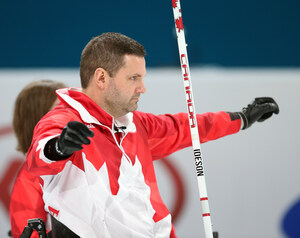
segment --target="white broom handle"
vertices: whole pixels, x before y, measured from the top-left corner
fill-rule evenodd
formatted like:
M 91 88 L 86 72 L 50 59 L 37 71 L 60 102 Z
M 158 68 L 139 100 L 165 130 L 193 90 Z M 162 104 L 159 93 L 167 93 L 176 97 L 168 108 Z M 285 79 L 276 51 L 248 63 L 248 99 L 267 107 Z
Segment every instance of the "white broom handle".
M 200 196 L 200 201 L 202 209 L 202 214 L 204 226 L 205 234 L 205 238 L 213 238 L 213 233 L 208 200 L 207 195 L 206 183 L 205 178 L 204 171 L 202 154 L 200 146 L 200 142 L 195 109 L 190 71 L 188 60 L 184 29 L 183 26 L 181 8 L 180 4 L 180 0 L 172 0 L 174 17 L 175 23 L 175 28 L 176 32 L 180 58 L 182 73 L 183 78 L 187 109 L 189 118 L 189 122 L 193 147 L 195 164 L 197 176 L 199 194 Z

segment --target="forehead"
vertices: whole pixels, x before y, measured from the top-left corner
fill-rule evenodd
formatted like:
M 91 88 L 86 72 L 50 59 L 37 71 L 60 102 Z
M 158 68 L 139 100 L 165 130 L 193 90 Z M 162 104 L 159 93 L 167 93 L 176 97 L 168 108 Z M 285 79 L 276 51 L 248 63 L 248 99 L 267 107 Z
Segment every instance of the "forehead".
M 125 55 L 124 58 L 124 65 L 118 70 L 124 73 L 135 74 L 140 74 L 141 76 L 145 76 L 146 73 L 145 58 L 140 56 L 132 55 Z

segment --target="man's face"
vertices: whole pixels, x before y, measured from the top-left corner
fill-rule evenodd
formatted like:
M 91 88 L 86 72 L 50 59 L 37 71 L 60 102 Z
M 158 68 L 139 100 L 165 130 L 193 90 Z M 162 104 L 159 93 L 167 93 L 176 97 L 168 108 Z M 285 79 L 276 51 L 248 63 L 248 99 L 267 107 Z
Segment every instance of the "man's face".
M 109 113 L 116 118 L 124 115 L 137 109 L 138 105 L 139 98 L 141 94 L 146 92 L 146 89 L 143 80 L 146 74 L 145 61 L 144 57 L 141 57 L 133 55 L 125 55 L 124 60 L 125 64 L 119 70 L 113 78 L 110 78 L 105 92 L 105 96 L 104 100 L 107 107 Z

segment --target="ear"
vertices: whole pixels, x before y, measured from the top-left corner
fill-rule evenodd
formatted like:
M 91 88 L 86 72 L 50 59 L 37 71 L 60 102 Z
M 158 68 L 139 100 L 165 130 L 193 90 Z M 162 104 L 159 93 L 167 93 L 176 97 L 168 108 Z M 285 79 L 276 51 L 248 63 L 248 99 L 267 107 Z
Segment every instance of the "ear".
M 96 84 L 100 89 L 104 89 L 106 84 L 107 84 L 108 78 L 108 74 L 106 70 L 102 68 L 97 68 L 94 73 L 94 80 Z

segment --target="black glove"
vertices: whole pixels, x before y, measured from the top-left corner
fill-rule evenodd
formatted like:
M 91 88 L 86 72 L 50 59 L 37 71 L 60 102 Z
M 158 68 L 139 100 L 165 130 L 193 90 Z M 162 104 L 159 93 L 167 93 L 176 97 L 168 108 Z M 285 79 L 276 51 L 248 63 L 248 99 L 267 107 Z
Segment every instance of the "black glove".
M 90 139 L 89 141 L 88 137 L 93 137 L 94 135 L 93 131 L 90 130 L 87 126 L 82 123 L 75 121 L 70 121 L 66 126 L 59 137 L 56 142 L 55 148 L 58 153 L 62 156 L 67 156 L 72 154 L 76 151 L 81 150 L 83 144 L 87 145 L 90 144 Z
M 250 104 L 246 107 L 241 110 L 243 111 L 239 112 L 239 116 L 240 114 L 242 121 L 243 119 L 243 130 L 250 127 L 255 121 L 262 122 L 269 118 L 273 115 L 273 113 L 277 114 L 279 113 L 279 109 L 278 105 L 273 98 L 267 97 L 262 97 L 258 98 L 254 98 L 256 99 Z
M 87 126 L 80 122 L 75 121 L 71 121 L 66 125 L 61 134 L 58 138 L 54 138 L 47 142 L 45 146 L 44 153 L 47 158 L 51 160 L 58 160 L 65 159 L 71 156 L 74 152 L 82 149 L 83 144 L 87 145 L 91 143 L 88 137 L 93 137 L 94 135 L 93 131 L 90 130 Z

